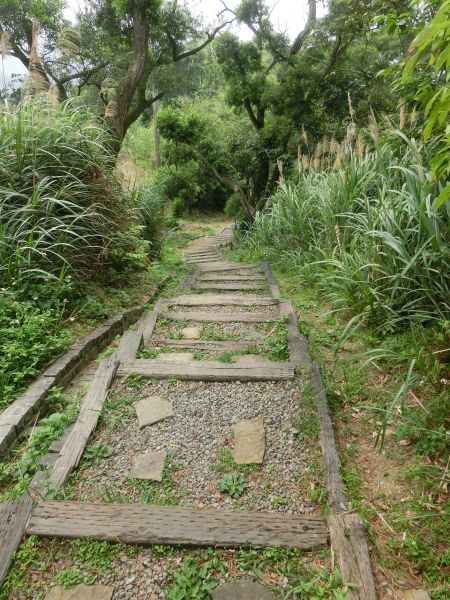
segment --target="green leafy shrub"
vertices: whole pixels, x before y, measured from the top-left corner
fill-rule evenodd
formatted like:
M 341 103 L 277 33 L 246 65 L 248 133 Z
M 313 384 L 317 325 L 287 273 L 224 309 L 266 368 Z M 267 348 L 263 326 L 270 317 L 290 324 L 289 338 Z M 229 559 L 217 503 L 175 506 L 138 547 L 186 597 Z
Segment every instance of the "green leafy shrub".
M 156 185 L 151 184 L 138 192 L 139 202 L 139 216 L 142 228 L 142 235 L 149 245 L 148 254 L 150 257 L 155 258 L 159 256 L 162 248 L 166 223 L 164 207 L 164 199 Z
M 114 161 L 110 149 L 110 141 L 107 132 L 86 109 L 78 108 L 70 102 L 54 106 L 46 93 L 39 97 L 24 99 L 17 107 L 5 102 L 0 109 L 0 154 L 2 158 L 0 169 L 0 283 L 9 284 L 18 278 L 34 281 L 47 275 L 70 271 L 83 274 L 94 273 L 109 266 L 120 268 L 127 264 L 128 257 L 140 250 L 137 232 L 129 236 L 129 228 L 135 222 L 133 198 L 125 193 L 114 172 Z
M 66 348 L 71 338 L 70 333 L 63 329 L 61 320 L 65 305 L 65 297 L 70 291 L 70 287 L 55 279 L 53 285 L 38 284 L 21 286 L 17 289 L 10 288 L 0 291 L 0 371 L 3 375 L 0 390 L 0 409 L 5 408 L 16 392 L 23 388 L 27 381 L 38 374 L 51 358 Z
M 235 472 L 225 474 L 220 483 L 220 490 L 224 493 L 228 494 L 231 498 L 236 499 L 240 497 L 246 491 L 247 485 L 244 478 L 242 474 Z
M 191 556 L 186 559 L 181 572 L 173 572 L 174 585 L 168 592 L 168 596 L 169 600 L 183 600 L 187 599 L 198 600 L 208 600 L 211 596 L 211 592 L 218 584 L 218 580 L 209 574 L 211 567 L 211 562 L 207 561 L 202 565 L 199 564 L 199 559 L 195 556 Z

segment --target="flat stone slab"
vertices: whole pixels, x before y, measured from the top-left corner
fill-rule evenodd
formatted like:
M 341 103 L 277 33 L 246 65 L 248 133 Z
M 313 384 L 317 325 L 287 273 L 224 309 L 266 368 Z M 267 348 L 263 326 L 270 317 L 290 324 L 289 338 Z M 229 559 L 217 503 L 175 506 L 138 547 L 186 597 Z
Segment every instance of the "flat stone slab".
M 187 327 L 181 330 L 182 336 L 186 339 L 200 339 L 200 335 L 201 329 L 200 327 Z
M 154 424 L 169 417 L 174 416 L 173 408 L 171 402 L 164 399 L 158 396 L 150 396 L 133 404 L 137 415 L 139 426 L 141 428 Z
M 88 586 L 84 584 L 81 584 L 69 589 L 66 589 L 62 586 L 58 586 L 52 587 L 44 600 L 111 600 L 114 592 L 114 587 L 101 585 L 96 585 Z
M 402 597 L 403 600 L 431 600 L 431 598 L 427 591 L 424 589 L 416 589 L 414 590 L 407 590 L 403 592 Z
M 162 480 L 162 473 L 167 452 L 165 451 L 160 451 L 154 452 L 150 451 L 136 456 L 133 461 L 133 464 L 129 472 L 128 476 L 133 479 L 150 480 L 161 482 Z
M 234 436 L 234 449 L 233 453 L 234 461 L 238 464 L 262 464 L 265 451 L 265 431 L 264 424 L 262 419 L 248 419 L 238 422 L 233 426 Z
M 235 581 L 220 586 L 212 591 L 212 600 L 275 600 L 275 596 L 263 586 L 249 581 Z
M 165 353 L 162 353 L 158 356 L 157 360 L 161 362 L 174 363 L 190 363 L 193 359 L 193 354 L 188 352 L 169 352 Z

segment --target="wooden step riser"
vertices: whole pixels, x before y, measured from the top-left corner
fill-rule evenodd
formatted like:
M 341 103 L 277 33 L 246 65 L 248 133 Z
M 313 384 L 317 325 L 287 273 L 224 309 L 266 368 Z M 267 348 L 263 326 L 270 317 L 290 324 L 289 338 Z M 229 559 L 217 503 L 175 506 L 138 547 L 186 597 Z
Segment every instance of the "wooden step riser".
M 146 377 L 165 378 L 173 378 L 183 380 L 212 381 L 281 381 L 293 379 L 295 374 L 295 367 L 289 363 L 273 363 L 273 366 L 264 362 L 261 366 L 255 365 L 248 366 L 244 365 L 223 363 L 216 361 L 194 361 L 187 363 L 166 362 L 155 359 L 134 359 L 136 360 L 122 362 L 117 372 L 118 376 L 125 376 L 132 373 Z
M 79 502 L 50 501 L 40 503 L 34 511 L 27 528 L 28 535 L 73 539 L 85 538 L 103 541 L 145 545 L 162 544 L 196 546 L 233 547 L 249 546 L 264 547 L 291 547 L 307 550 L 316 550 L 326 548 L 328 544 L 327 523 L 322 518 L 239 511 L 222 511 L 207 509 L 181 508 L 172 506 L 95 504 Z
M 270 297 L 243 295 L 208 294 L 204 294 L 196 294 L 179 296 L 169 300 L 168 303 L 173 306 L 202 306 L 225 305 L 248 306 L 253 306 L 278 305 L 280 301 L 277 299 Z

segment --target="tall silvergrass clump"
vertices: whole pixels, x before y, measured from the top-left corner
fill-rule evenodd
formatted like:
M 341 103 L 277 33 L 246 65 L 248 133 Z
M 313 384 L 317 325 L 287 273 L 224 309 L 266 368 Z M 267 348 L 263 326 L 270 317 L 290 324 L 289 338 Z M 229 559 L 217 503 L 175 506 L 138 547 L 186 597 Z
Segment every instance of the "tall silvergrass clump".
M 69 271 L 89 275 L 107 265 L 116 266 L 137 243 L 137 237 L 130 236 L 126 231 L 134 218 L 130 198 L 125 195 L 115 176 L 106 132 L 89 112 L 70 103 L 59 105 L 47 93 L 33 98 L 26 98 L 17 106 L 6 103 L 0 106 L 0 281 L 4 286 L 15 280 L 29 280 Z
M 398 157 L 389 144 L 378 145 L 374 151 L 360 156 L 353 154 L 344 160 L 338 170 L 318 172 L 311 171 L 303 175 L 298 185 L 284 183 L 262 212 L 258 214 L 252 228 L 243 241 L 244 245 L 257 251 L 264 250 L 315 283 L 328 294 L 337 309 L 351 309 L 355 314 L 352 326 L 366 323 L 385 335 L 411 322 L 424 323 L 435 319 L 450 319 L 450 229 L 450 209 L 448 205 L 437 210 L 432 207 L 437 194 L 435 187 L 426 178 L 415 143 L 403 137 L 403 156 Z

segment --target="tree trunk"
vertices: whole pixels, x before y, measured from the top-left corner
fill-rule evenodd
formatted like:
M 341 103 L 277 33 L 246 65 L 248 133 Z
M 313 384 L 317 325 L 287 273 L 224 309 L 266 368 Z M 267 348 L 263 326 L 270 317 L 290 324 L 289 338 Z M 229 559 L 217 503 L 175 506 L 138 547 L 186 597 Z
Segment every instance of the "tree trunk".
M 160 145 L 160 134 L 158 129 L 156 125 L 156 118 L 158 113 L 159 107 L 159 102 L 157 99 L 153 104 L 152 108 L 153 112 L 154 120 L 154 136 L 155 158 L 155 168 L 157 169 L 161 166 Z M 157 97 L 158 93 L 157 87 L 153 85 L 153 93 L 154 97 Z
M 143 92 L 145 101 L 145 88 L 147 80 L 145 74 L 148 68 L 148 57 L 149 27 L 146 15 L 146 4 L 145 0 L 133 0 L 132 16 L 133 22 L 132 58 L 125 75 L 117 88 L 115 104 L 106 111 L 105 117 L 113 132 L 114 138 L 114 150 L 118 154 L 124 137 L 130 123 L 128 123 L 130 110 L 134 95 L 138 89 Z

